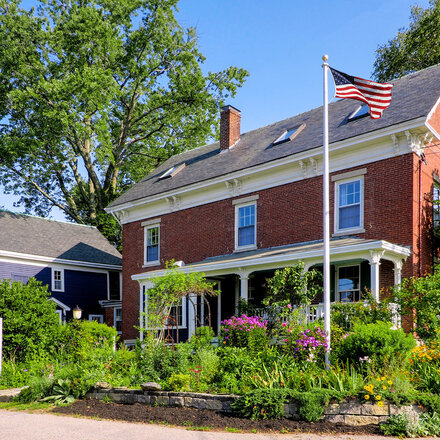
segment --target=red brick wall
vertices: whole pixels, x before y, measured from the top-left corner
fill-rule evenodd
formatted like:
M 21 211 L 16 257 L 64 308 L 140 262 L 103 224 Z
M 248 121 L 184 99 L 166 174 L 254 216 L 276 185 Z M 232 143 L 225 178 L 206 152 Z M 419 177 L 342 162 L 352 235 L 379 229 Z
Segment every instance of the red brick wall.
M 104 308 L 104 323 L 111 327 L 113 327 L 114 323 L 114 308 L 112 307 L 106 307 L 108 308 Z
M 417 161 L 412 153 L 358 167 L 368 169 L 364 177 L 364 219 L 365 233 L 356 235 L 362 238 L 381 239 L 400 245 L 414 246 L 413 230 L 416 219 L 412 212 L 418 212 L 411 204 L 412 195 L 418 191 L 413 184 L 416 171 L 414 168 Z M 313 240 L 322 239 L 322 177 L 315 177 L 269 189 L 258 191 L 259 197 L 257 204 L 257 240 L 259 248 L 263 248 Z M 182 260 L 187 264 L 200 261 L 210 256 L 229 254 L 234 250 L 234 206 L 229 199 L 171 213 L 161 215 L 160 234 L 160 256 L 162 267 L 164 262 L 171 259 Z M 131 280 L 131 275 L 160 267 L 142 268 L 143 260 L 144 242 L 142 222 L 143 220 L 124 225 L 123 232 L 124 257 L 123 262 L 123 329 L 124 339 L 134 338 L 137 334 L 132 325 L 138 325 L 139 295 L 139 284 Z M 403 276 L 413 275 L 412 259 L 408 260 L 404 266 Z M 333 208 L 334 184 L 330 183 L 330 203 Z M 427 168 L 424 183 L 427 191 L 429 172 Z M 331 231 L 333 231 L 333 209 L 331 215 Z M 352 168 L 340 172 L 348 172 L 357 168 Z

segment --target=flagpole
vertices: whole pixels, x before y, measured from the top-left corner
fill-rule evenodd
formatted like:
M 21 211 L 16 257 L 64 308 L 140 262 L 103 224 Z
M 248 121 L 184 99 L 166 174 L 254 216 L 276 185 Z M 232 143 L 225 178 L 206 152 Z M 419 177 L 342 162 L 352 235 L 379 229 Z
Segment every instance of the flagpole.
M 324 85 L 323 125 L 323 236 L 324 258 L 323 270 L 324 280 L 324 328 L 327 336 L 328 346 L 325 355 L 325 360 L 326 368 L 330 369 L 330 339 L 331 335 L 330 322 L 330 231 L 329 222 L 330 218 L 329 205 L 329 154 L 328 115 L 328 55 L 324 55 L 322 58 L 324 62 L 322 66 L 323 67 Z

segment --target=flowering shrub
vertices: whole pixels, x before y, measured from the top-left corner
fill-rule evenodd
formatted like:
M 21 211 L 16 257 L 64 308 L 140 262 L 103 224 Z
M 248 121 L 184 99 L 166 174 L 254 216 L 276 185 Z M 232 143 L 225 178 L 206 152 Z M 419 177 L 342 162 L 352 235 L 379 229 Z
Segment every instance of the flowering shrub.
M 365 402 L 371 402 L 376 404 L 381 407 L 385 404 L 383 401 L 385 396 L 394 391 L 392 389 L 393 381 L 386 376 L 380 376 L 375 378 L 366 385 L 365 385 L 360 397 Z
M 422 346 L 416 347 L 411 351 L 410 364 L 410 381 L 414 383 L 418 388 L 436 393 L 440 393 L 440 340 L 436 340 Z
M 239 317 L 232 316 L 232 317 L 221 322 L 221 335 L 224 345 L 238 347 L 245 347 L 254 350 L 261 350 L 268 345 L 267 324 L 268 323 L 261 318 L 256 316 L 248 316 L 244 314 Z
M 297 332 L 286 324 L 282 324 L 285 329 L 286 337 L 282 340 L 285 344 L 284 348 L 286 352 L 293 355 L 299 361 L 315 362 L 318 360 L 322 360 L 324 354 L 328 347 L 328 343 L 325 332 L 319 327 L 315 327 L 312 329 L 306 329 L 302 328 L 299 332 Z

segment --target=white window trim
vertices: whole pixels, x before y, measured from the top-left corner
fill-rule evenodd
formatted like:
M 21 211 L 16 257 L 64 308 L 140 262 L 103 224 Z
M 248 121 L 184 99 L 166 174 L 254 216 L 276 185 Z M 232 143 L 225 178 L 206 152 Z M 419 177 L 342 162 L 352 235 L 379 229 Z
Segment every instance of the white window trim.
M 144 228 L 144 260 L 143 267 L 156 266 L 160 264 L 160 234 L 161 236 L 160 229 L 160 223 L 152 223 L 154 224 L 145 225 Z M 155 228 L 159 229 L 158 230 L 158 256 L 157 260 L 151 261 L 147 261 L 147 252 L 148 234 L 148 230 L 153 229 Z
M 334 234 L 348 234 L 365 232 L 364 225 L 364 179 L 363 174 L 359 176 L 355 177 L 336 181 L 334 191 Z M 340 185 L 356 181 L 360 181 L 360 225 L 352 228 L 339 228 L 339 191 Z
M 235 206 L 235 248 L 234 252 L 241 251 L 257 249 L 257 227 L 258 223 L 257 210 L 257 205 L 256 201 L 252 201 L 252 202 L 237 204 Z M 255 217 L 254 234 L 254 244 L 250 245 L 240 246 L 238 244 L 239 218 L 239 212 L 240 208 L 248 207 L 246 206 L 254 206 Z
M 339 287 L 339 272 L 340 268 L 351 267 L 358 267 L 359 279 L 359 294 L 360 296 L 362 292 L 361 289 L 361 265 L 359 264 L 344 264 L 346 265 L 341 265 L 336 267 L 336 277 L 335 294 L 335 298 L 337 302 L 341 302 Z M 356 302 L 358 301 L 354 301 L 352 302 Z
M 56 292 L 64 292 L 65 290 L 65 276 L 64 269 L 56 268 L 52 268 L 51 271 L 51 291 Z M 56 289 L 55 286 L 55 272 L 60 272 L 61 274 L 61 289 Z
M 89 314 L 89 321 L 93 321 L 95 317 L 96 318 L 99 318 L 99 323 L 104 323 L 104 316 L 101 314 Z
M 178 330 L 187 328 L 187 298 L 185 295 L 182 299 L 182 324 L 177 326 Z M 145 327 L 148 311 L 148 290 L 146 290 L 144 294 L 144 311 L 145 315 L 144 320 L 144 325 Z M 167 327 L 163 326 L 165 327 L 146 328 L 146 330 L 160 330 Z M 173 329 L 177 328 L 173 326 L 172 329 Z
M 121 319 L 120 321 L 122 326 L 122 307 L 114 307 L 113 314 L 113 325 L 115 329 L 116 327 L 116 312 L 117 310 L 121 310 Z M 117 331 L 118 334 L 122 334 L 122 331 Z

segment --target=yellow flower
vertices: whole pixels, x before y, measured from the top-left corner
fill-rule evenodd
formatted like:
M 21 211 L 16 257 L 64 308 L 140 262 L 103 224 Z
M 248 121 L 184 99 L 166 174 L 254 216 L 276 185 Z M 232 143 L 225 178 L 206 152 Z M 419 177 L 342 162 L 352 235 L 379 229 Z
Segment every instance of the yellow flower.
M 380 401 L 377 403 L 379 407 L 383 407 L 384 406 L 384 402 L 382 401 Z
M 364 396 L 365 400 L 369 400 L 370 398 L 369 394 L 367 394 Z
M 386 377 L 382 376 L 381 379 L 383 381 L 387 380 L 386 379 Z
M 385 385 L 383 385 L 382 388 L 383 390 L 387 390 L 387 386 Z
M 376 395 L 375 398 L 378 402 L 379 401 L 381 400 L 381 396 L 380 395 Z
M 390 386 L 394 383 L 390 380 L 387 381 L 388 385 L 390 385 Z

